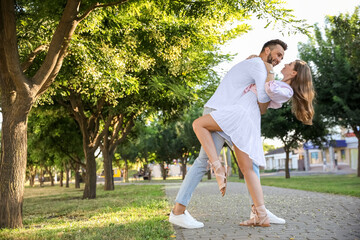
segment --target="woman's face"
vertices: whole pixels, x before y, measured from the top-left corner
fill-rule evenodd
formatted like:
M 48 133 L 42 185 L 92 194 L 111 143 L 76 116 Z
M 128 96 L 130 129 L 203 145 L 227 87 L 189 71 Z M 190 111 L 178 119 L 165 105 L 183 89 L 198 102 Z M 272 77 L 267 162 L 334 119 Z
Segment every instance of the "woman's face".
M 287 64 L 286 63 L 283 69 L 281 71 L 282 75 L 283 73 L 284 79 L 286 79 L 293 78 L 296 74 L 298 72 L 294 71 L 295 61 L 292 62 Z

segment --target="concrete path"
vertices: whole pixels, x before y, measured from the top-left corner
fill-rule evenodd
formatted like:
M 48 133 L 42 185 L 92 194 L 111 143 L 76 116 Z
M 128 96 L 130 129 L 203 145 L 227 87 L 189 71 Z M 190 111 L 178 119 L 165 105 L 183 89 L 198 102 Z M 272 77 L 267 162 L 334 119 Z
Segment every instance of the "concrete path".
M 266 205 L 268 209 L 277 215 L 286 219 L 287 223 L 284 225 L 273 225 L 267 228 L 253 227 L 242 227 L 238 225 L 240 221 L 248 219 L 250 212 L 249 200 L 244 183 L 229 182 L 226 196 L 222 198 L 218 190 L 216 182 L 205 182 L 199 184 L 194 193 L 188 209 L 192 216 L 205 224 L 205 228 L 190 230 L 174 226 L 176 233 L 176 239 L 180 240 L 185 239 L 237 239 L 281 239 L 319 239 L 360 240 L 360 198 L 337 195 L 263 186 Z M 165 185 L 166 194 L 170 202 L 174 202 L 177 193 L 181 183 L 177 184 Z

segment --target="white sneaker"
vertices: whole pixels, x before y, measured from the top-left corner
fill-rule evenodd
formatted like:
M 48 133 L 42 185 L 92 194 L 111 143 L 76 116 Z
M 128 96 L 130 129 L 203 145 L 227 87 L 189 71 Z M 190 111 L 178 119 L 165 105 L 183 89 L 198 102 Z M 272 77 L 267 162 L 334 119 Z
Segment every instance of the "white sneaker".
M 173 224 L 177 225 L 184 228 L 191 229 L 200 228 L 204 227 L 204 223 L 200 222 L 193 218 L 187 210 L 185 210 L 184 214 L 176 215 L 171 211 L 169 219 L 169 222 Z
M 267 209 L 266 208 L 267 216 L 268 214 L 270 224 L 284 224 L 286 223 L 285 219 L 281 218 L 278 217 L 271 212 Z M 250 219 L 254 217 L 255 217 L 255 212 L 254 214 L 251 210 L 250 217 Z

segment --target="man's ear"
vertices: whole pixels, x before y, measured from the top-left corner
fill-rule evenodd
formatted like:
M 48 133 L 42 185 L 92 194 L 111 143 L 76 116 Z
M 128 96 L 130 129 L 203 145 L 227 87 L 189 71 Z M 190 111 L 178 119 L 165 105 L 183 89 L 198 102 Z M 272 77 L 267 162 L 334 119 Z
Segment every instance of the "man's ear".
M 266 55 L 269 55 L 271 51 L 269 47 L 266 47 L 265 50 Z

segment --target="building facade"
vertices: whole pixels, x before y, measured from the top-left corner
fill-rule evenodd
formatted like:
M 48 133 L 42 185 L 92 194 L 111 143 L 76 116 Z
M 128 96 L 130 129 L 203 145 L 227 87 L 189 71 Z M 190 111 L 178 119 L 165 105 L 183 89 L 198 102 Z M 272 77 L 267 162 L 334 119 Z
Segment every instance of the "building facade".
M 309 143 L 304 143 L 302 147 L 291 152 L 289 158 L 290 158 L 289 167 L 290 169 L 294 169 L 302 171 L 307 171 L 312 169 L 335 170 L 349 167 L 355 170 L 358 166 L 358 139 L 351 133 L 345 134 L 345 139 L 333 140 L 329 141 L 329 143 L 325 144 L 320 148 Z M 265 154 L 266 164 L 265 170 L 280 170 L 285 169 L 286 154 L 283 148 L 280 148 Z

